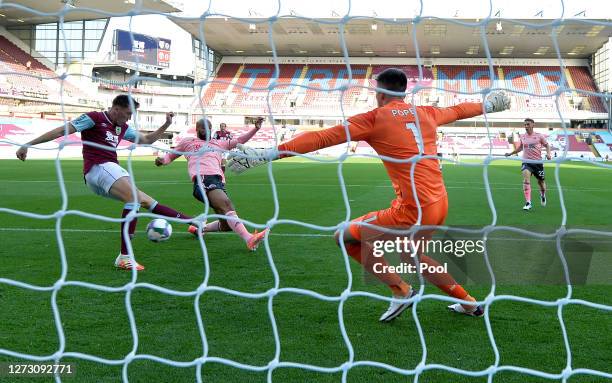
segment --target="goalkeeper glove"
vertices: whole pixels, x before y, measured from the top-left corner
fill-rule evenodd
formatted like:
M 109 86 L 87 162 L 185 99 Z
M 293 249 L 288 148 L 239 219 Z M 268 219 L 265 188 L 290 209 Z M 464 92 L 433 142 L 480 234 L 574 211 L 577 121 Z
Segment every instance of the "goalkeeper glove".
M 495 91 L 488 94 L 485 100 L 485 111 L 488 113 L 498 112 L 506 110 L 510 108 L 511 103 L 510 99 L 506 93 L 502 91 Z
M 276 148 L 266 149 L 255 149 L 242 144 L 238 144 L 235 151 L 230 152 L 228 159 L 228 166 L 231 171 L 237 174 L 239 174 L 251 168 L 256 167 L 276 159 L 278 158 L 278 152 Z

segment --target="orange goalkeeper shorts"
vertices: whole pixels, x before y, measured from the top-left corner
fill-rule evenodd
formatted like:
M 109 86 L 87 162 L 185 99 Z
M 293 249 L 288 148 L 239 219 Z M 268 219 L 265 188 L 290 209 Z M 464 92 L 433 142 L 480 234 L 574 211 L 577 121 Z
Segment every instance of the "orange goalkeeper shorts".
M 418 211 L 416 207 L 408 206 L 399 206 L 368 213 L 351 221 L 352 222 L 364 222 L 373 225 L 400 230 L 406 230 L 413 226 L 417 221 L 418 215 Z M 447 216 L 448 208 L 448 199 L 446 195 L 442 199 L 422 208 L 422 212 L 421 225 L 443 225 Z M 349 231 L 352 237 L 361 242 L 365 233 L 366 239 L 372 238 L 378 234 L 383 234 L 374 228 L 352 223 L 349 227 Z M 419 235 L 430 237 L 434 230 L 419 231 Z

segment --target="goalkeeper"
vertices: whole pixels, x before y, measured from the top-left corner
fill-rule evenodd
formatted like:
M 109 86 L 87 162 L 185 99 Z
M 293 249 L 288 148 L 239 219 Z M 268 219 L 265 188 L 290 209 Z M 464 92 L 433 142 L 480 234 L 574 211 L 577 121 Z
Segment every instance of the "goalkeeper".
M 348 254 L 389 287 L 397 300 L 392 301 L 388 309 L 379 319 L 383 322 L 390 322 L 413 304 L 405 299 L 417 294 L 415 290 L 394 272 L 374 272 L 374 263 L 387 265 L 383 258 L 372 258 L 372 246 L 364 235 L 366 228 L 362 223 L 382 227 L 407 229 L 416 224 L 418 219 L 418 205 L 422 210 L 420 225 L 442 225 L 446 219 L 448 207 L 447 194 L 436 155 L 436 131 L 438 127 L 455 121 L 480 115 L 485 111 L 489 113 L 502 111 L 510 107 L 510 99 L 502 92 L 489 93 L 484 103 L 462 103 L 452 107 L 440 108 L 427 106 L 415 107 L 403 101 L 407 83 L 406 75 L 400 69 L 388 68 L 377 76 L 377 90 L 376 97 L 378 108 L 366 113 L 356 115 L 348 119 L 348 127 L 340 125 L 319 131 L 306 133 L 275 148 L 261 151 L 244 146 L 238 146 L 240 152 L 230 154 L 229 168 L 238 174 L 251 167 L 291 155 L 280 152 L 307 153 L 353 140 L 367 142 L 380 155 L 403 161 L 397 162 L 382 160 L 395 191 L 396 198 L 387 209 L 371 212 L 353 220 L 348 229 L 343 232 L 336 232 L 336 242 L 343 241 Z M 477 301 L 449 274 L 438 272 L 434 274 L 423 272 L 426 278 L 450 296 L 469 302 Z M 449 305 L 449 310 L 472 316 L 481 316 L 484 312 L 481 306 L 466 303 Z M 418 261 L 432 267 L 438 266 L 439 262 L 421 254 Z M 416 164 L 406 161 L 420 153 L 434 158 L 420 159 Z M 431 238 L 432 231 L 417 233 L 417 235 Z
M 244 240 L 249 250 L 253 251 L 257 249 L 258 245 L 265 235 L 266 231 L 250 233 L 239 219 L 234 207 L 225 190 L 225 177 L 222 168 L 222 151 L 234 149 L 236 145 L 245 143 L 253 137 L 261 127 L 263 120 L 260 116 L 255 123 L 255 127 L 236 139 L 211 139 L 210 129 L 212 125 L 210 120 L 201 119 L 197 121 L 196 126 L 197 138 L 186 138 L 180 141 L 175 150 L 179 152 L 183 152 L 188 162 L 188 170 L 193 183 L 193 196 L 202 203 L 207 199 L 217 214 L 225 215 L 231 219 L 221 219 L 207 224 L 204 228 L 203 232 L 233 231 Z M 178 158 L 181 154 L 168 153 L 162 158 L 156 158 L 155 163 L 158 167 L 167 165 Z M 197 226 L 190 226 L 188 231 L 197 236 Z

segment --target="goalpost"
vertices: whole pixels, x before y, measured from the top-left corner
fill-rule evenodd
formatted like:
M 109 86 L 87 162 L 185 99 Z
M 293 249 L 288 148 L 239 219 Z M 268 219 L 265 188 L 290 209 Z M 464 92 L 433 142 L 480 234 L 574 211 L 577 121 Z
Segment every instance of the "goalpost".
M 390 297 L 353 289 L 350 259 L 342 245 L 342 251 L 348 282 L 345 290 L 339 296 L 326 296 L 311 290 L 280 286 L 280 278 L 267 237 L 264 243 L 266 256 L 274 278 L 274 287 L 262 293 L 247 293 L 209 284 L 209 267 L 200 286 L 192 291 L 184 292 L 140 282 L 136 272 L 132 271 L 130 282 L 120 287 L 113 287 L 67 279 L 68 265 L 62 241 L 61 224 L 62 218 L 69 214 L 117 223 L 122 220 L 102 217 L 83 211 L 69 211 L 68 206 L 69 196 L 63 183 L 59 156 L 54 160 L 61 187 L 62 208 L 50 216 L 0 207 L 0 212 L 35 219 L 56 219 L 56 238 L 60 248 L 61 276 L 53 285 L 43 286 L 0 277 L 0 283 L 29 290 L 52 293 L 51 301 L 59 345 L 57 351 L 51 355 L 24 354 L 13 350 L 0 348 L 0 355 L 22 360 L 59 362 L 64 358 L 72 358 L 110 365 L 121 365 L 123 381 L 127 382 L 129 363 L 138 360 L 148 360 L 176 367 L 196 366 L 196 381 L 202 382 L 201 365 L 213 362 L 255 372 L 267 372 L 267 382 L 272 382 L 275 368 L 289 367 L 324 373 L 341 373 L 343 382 L 347 381 L 349 370 L 361 366 L 372 366 L 414 378 L 415 383 L 425 371 L 439 370 L 470 377 L 486 377 L 490 383 L 498 372 L 511 371 L 538 377 L 566 382 L 577 374 L 612 379 L 611 372 L 572 367 L 572 353 L 564 319 L 564 308 L 568 305 L 580 305 L 612 313 L 612 306 L 574 298 L 567 263 L 560 243 L 563 237 L 572 233 L 585 233 L 612 238 L 611 232 L 566 228 L 567 214 L 559 173 L 561 164 L 570 160 L 582 160 L 567 156 L 567 145 L 563 153 L 548 163 L 554 167 L 562 214 L 560 226 L 554 235 L 527 231 L 514 227 L 499 226 L 488 174 L 488 166 L 496 161 L 510 161 L 495 157 L 490 153 L 482 162 L 487 201 L 493 217 L 490 225 L 481 228 L 478 232 L 485 241 L 495 230 L 504 229 L 538 239 L 556 239 L 559 259 L 563 267 L 567 283 L 567 294 L 562 298 L 552 301 L 496 293 L 496 277 L 485 250 L 485 259 L 491 282 L 490 293 L 478 302 L 485 307 L 484 319 L 487 334 L 496 360 L 486 369 L 474 371 L 444 365 L 427 363 L 427 342 L 417 310 L 420 303 L 430 299 L 453 303 L 461 302 L 454 298 L 437 294 L 426 294 L 422 283 L 410 311 L 418 332 L 421 350 L 421 362 L 410 370 L 371 360 L 357 360 L 350 337 L 346 330 L 343 311 L 345 302 L 352 297 L 361 297 L 390 302 Z M 62 314 L 57 304 L 57 294 L 65 286 L 76 286 L 108 293 L 123 292 L 133 341 L 132 351 L 119 360 L 110 360 L 94 355 L 65 351 L 66 340 L 62 324 Z M 491 304 L 500 301 L 515 301 L 556 308 L 567 356 L 565 369 L 557 374 L 511 365 L 502 365 L 490 318 Z M 209 356 L 203 316 L 199 309 L 201 296 L 210 290 L 248 299 L 267 299 L 269 318 L 274 338 L 275 349 L 274 358 L 264 365 L 249 365 L 229 359 Z M 281 346 L 273 305 L 275 297 L 281 293 L 299 294 L 323 301 L 336 303 L 340 332 L 348 353 L 347 361 L 335 367 L 327 367 L 282 361 Z M 154 355 L 138 353 L 138 330 L 131 304 L 131 293 L 136 288 L 145 288 L 164 294 L 192 298 L 203 348 L 202 356 L 192 361 L 174 361 Z M 487 26 L 503 20 L 534 29 L 552 29 L 551 38 L 561 70 L 561 85 L 556 92 L 547 96 L 554 99 L 560 119 L 567 128 L 559 107 L 559 99 L 562 94 L 573 92 L 610 99 L 611 95 L 568 88 L 556 31 L 572 16 L 563 14 L 548 24 L 533 24 L 521 21 L 503 19 L 494 15 L 493 3 L 489 0 L 487 16 L 477 22 L 471 23 L 449 18 L 443 20 L 462 26 L 480 29 L 480 37 L 489 70 L 489 79 L 498 79 L 485 32 Z M 419 3 L 417 13 L 405 21 L 351 14 L 351 1 L 347 0 L 349 13 L 340 16 L 334 21 L 304 18 L 313 22 L 336 24 L 339 29 L 339 45 L 348 73 L 348 81 L 340 87 L 324 91 L 345 93 L 350 87 L 352 76 L 345 36 L 345 25 L 355 18 L 366 18 L 390 24 L 410 25 L 412 39 L 405 43 L 420 47 L 415 29 L 431 15 L 423 14 L 423 2 Z M 346 214 L 344 220 L 331 228 L 308 223 L 285 220 L 280 216 L 278 198 L 272 164 L 267 166 L 267 174 L 271 184 L 274 201 L 274 214 L 266 221 L 266 226 L 272 228 L 279 224 L 296 224 L 328 234 L 334 229 L 347 230 L 350 219 L 354 218 L 342 172 L 343 162 L 354 156 L 373 157 L 349 152 L 337 156 L 338 172 Z M 296 16 L 279 14 L 261 20 L 269 26 L 269 39 L 276 70 L 267 91 L 267 103 L 261 107 L 270 112 L 271 92 L 283 85 L 278 78 L 278 56 L 272 35 L 273 25 L 279 18 Z M 207 106 L 202 104 L 203 88 L 214 82 L 214 78 L 207 77 L 195 84 L 202 114 L 207 115 Z M 207 44 L 203 24 L 212 16 L 233 17 L 211 13 L 209 9 L 199 17 L 201 42 Z M 493 90 L 506 88 L 501 81 L 475 95 L 483 98 Z M 601 25 L 609 27 L 612 23 L 580 19 L 570 19 L 586 25 Z M 406 93 L 409 100 L 415 98 L 417 93 L 428 88 L 418 85 Z M 416 48 L 419 79 L 423 79 L 422 58 Z M 143 11 L 141 0 L 136 0 L 133 15 L 137 15 Z M 205 246 L 200 242 L 204 264 L 208 267 L 209 261 Z M 56 14 L 60 20 L 74 8 L 67 7 Z M 20 5 L 12 5 L 37 15 L 41 13 Z M 418 155 L 410 161 L 416 162 L 433 156 Z M 300 155 L 312 161 L 324 161 L 313 155 Z M 135 216 L 152 216 L 146 213 L 131 213 L 126 220 Z M 612 165 L 593 163 L 597 167 L 612 169 Z M 61 152 L 69 142 L 64 142 L 55 149 Z M 297 84 L 301 88 L 321 90 L 307 85 Z M 344 117 L 347 118 L 341 101 L 339 107 Z M 125 85 L 132 87 L 134 76 Z M 440 88 L 432 88 L 441 93 L 447 91 Z M 62 381 L 62 377 L 55 375 L 55 381 Z M 127 168 L 131 172 L 131 156 Z M 239 21 L 249 25 L 248 19 Z M 460 162 L 453 155 L 452 162 Z M 272 111 L 267 114 L 273 121 Z M 16 148 L 19 143 L 10 141 Z M 489 124 L 485 114 L 488 131 Z

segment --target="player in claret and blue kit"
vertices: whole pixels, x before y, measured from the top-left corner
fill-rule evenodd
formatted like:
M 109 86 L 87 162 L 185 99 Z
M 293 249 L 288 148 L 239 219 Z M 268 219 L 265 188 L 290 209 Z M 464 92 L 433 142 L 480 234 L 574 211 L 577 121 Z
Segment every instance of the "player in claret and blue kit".
M 100 112 L 96 111 L 83 114 L 69 123 L 66 129 L 62 126 L 54 129 L 40 136 L 20 147 L 16 153 L 18 159 L 25 161 L 27 156 L 28 147 L 56 139 L 64 135 L 66 130 L 68 135 L 80 131 L 83 144 L 83 171 L 86 184 L 97 195 L 118 200 L 125 203 L 122 215 L 123 219 L 133 210 L 138 210 L 141 205 L 153 213 L 164 216 L 185 219 L 192 218 L 161 204 L 145 193 L 136 188 L 137 198 L 133 196 L 129 173 L 118 164 L 116 149 L 122 139 L 143 144 L 151 144 L 158 140 L 171 124 L 174 113 L 166 113 L 166 122 L 156 131 L 149 133 L 140 132 L 131 127 L 126 123 L 132 118 L 132 108 L 137 109 L 140 104 L 127 95 L 119 95 L 112 101 L 112 106 L 108 111 Z M 128 254 L 127 243 L 128 239 L 123 236 L 123 228 L 127 222 L 123 221 L 121 225 L 121 250 L 115 261 L 115 267 L 129 270 L 135 267 L 137 271 L 144 270 L 143 266 L 135 261 L 133 265 Z M 135 216 L 129 223 L 128 232 L 130 238 L 134 236 L 137 220 Z

